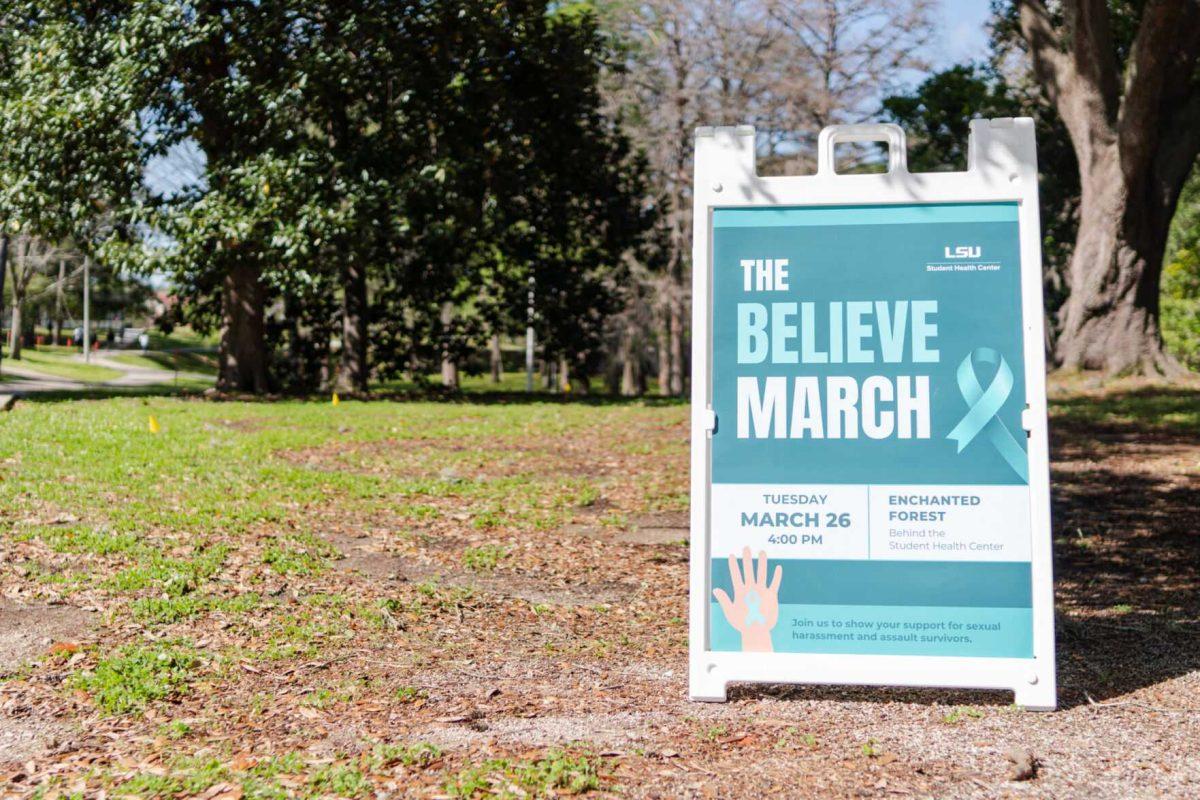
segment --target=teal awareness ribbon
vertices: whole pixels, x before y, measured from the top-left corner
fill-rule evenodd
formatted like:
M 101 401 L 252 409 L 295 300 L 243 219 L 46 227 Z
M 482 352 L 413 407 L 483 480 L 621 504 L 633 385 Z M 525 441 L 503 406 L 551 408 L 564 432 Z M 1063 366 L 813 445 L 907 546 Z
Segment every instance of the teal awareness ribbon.
M 766 620 L 761 610 L 761 599 L 757 593 L 752 590 L 747 594 L 746 599 L 747 613 L 745 622 L 747 625 L 759 622 L 765 624 Z
M 969 408 L 966 414 L 946 437 L 956 441 L 959 454 L 978 436 L 983 432 L 999 453 L 1023 481 L 1028 481 L 1028 464 L 1025 451 L 999 417 L 998 413 L 1008 398 L 1013 388 L 1013 373 L 1003 356 L 991 348 L 981 347 L 968 354 L 959 365 L 956 376 L 959 389 Z M 974 365 L 975 361 L 988 366 L 996 365 L 996 373 L 986 391 L 980 383 Z

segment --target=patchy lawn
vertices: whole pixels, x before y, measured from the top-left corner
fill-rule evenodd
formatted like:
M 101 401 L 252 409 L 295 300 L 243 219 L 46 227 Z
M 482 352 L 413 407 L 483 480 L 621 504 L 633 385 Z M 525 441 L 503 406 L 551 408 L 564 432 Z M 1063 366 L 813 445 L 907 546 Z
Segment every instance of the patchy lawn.
M 1001 693 L 741 686 L 724 705 L 692 704 L 686 698 L 687 407 L 673 403 L 523 402 L 481 395 L 462 402 L 219 403 L 173 397 L 22 403 L 0 423 L 0 774 L 0 784 L 20 793 L 225 798 L 404 795 L 419 797 L 524 797 L 596 793 L 633 796 L 1073 796 L 1190 795 L 1200 776 L 1193 745 L 1200 733 L 1200 606 L 1194 514 L 1200 500 L 1200 392 L 1139 387 L 1109 392 L 1079 384 L 1058 391 L 1053 428 L 1061 712 L 1026 714 Z M 1034 780 L 1012 781 L 1011 749 L 1039 762 Z

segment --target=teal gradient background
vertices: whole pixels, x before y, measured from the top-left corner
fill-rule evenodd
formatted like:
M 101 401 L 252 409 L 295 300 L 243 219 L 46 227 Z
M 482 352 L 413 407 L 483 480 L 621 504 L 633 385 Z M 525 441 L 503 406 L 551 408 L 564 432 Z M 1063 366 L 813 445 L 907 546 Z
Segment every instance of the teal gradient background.
M 838 207 L 716 209 L 713 213 L 713 404 L 719 420 L 711 450 L 714 483 L 1025 484 L 983 435 L 973 440 L 960 455 L 947 435 L 968 410 L 954 378 L 959 363 L 976 347 L 993 347 L 1003 355 L 1015 376 L 1014 389 L 998 415 L 1023 447 L 1026 441 L 1019 421 L 1025 397 L 1017 203 L 984 203 Z M 847 375 L 861 380 L 869 376 L 930 375 L 930 439 L 855 439 L 737 439 L 735 382 L 739 376 L 783 376 L 789 379 L 801 375 Z M 827 307 L 830 301 L 938 300 L 938 336 L 930 343 L 940 351 L 940 363 L 879 363 L 865 364 L 737 364 L 737 303 L 815 302 L 819 310 L 818 347 L 828 350 Z M 789 291 L 744 292 L 741 259 L 789 259 Z M 980 262 L 1001 264 L 992 272 L 926 272 L 927 263 L 947 263 L 944 247 L 981 246 Z M 979 380 L 986 389 L 994 375 L 980 372 Z

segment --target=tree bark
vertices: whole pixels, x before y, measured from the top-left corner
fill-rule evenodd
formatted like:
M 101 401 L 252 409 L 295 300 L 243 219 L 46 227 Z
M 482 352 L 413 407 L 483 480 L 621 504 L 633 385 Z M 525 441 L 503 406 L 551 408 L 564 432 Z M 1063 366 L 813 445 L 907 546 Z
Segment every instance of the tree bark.
M 657 334 L 657 345 L 658 367 L 657 374 L 659 394 L 665 396 L 670 395 L 671 367 L 670 334 L 669 329 L 670 323 L 669 314 L 664 314 L 664 318 L 660 322 Z
M 623 396 L 641 396 L 645 391 L 645 378 L 640 357 L 636 345 L 637 338 L 634 323 L 628 322 L 622 335 L 620 355 L 622 364 L 619 392 Z
M 369 327 L 366 271 L 363 266 L 354 258 L 343 258 L 341 276 L 343 288 L 342 311 L 342 343 L 339 368 L 336 381 L 338 391 L 349 393 L 366 393 L 369 388 L 369 373 L 368 350 Z
M 52 333 L 52 344 L 58 347 L 61 343 L 61 334 L 63 321 L 65 314 L 65 293 L 66 263 L 65 259 L 59 259 L 59 270 L 55 293 L 54 315 Z
M 222 391 L 241 391 L 259 394 L 269 391 L 264 330 L 264 314 L 265 292 L 261 282 L 260 268 L 252 263 L 240 262 L 229 271 L 224 280 L 222 297 L 223 317 L 218 355 L 219 365 L 217 388 Z
M 563 393 L 585 395 L 590 394 L 590 378 L 582 368 L 573 368 L 572 361 L 564 354 L 558 359 L 559 370 L 559 387 Z
M 1069 295 L 1058 317 L 1061 327 L 1052 356 L 1059 367 L 1171 376 L 1184 370 L 1164 350 L 1159 321 L 1159 283 L 1168 230 L 1183 186 L 1200 150 L 1200 83 L 1194 80 L 1200 48 L 1200 10 L 1188 0 L 1162 0 L 1145 4 L 1123 70 L 1117 64 L 1108 6 L 1099 0 L 1064 0 L 1063 8 L 1067 31 L 1059 31 L 1043 0 L 1016 0 L 1021 32 L 1032 58 L 1035 73 L 1066 125 L 1079 163 L 1081 186 L 1080 226 L 1067 277 Z
M 23 300 L 18 298 L 16 292 L 14 292 L 11 314 L 9 346 L 10 344 L 10 360 L 21 360 L 22 342 L 22 330 L 23 326 L 22 311 Z M 14 289 L 16 283 L 14 279 Z
M 1096 156 L 1082 176 L 1085 182 L 1079 229 L 1069 269 L 1070 294 L 1060 314 L 1061 330 L 1053 353 L 1057 364 L 1066 369 L 1092 369 L 1115 373 L 1136 372 L 1172 376 L 1184 370 L 1164 351 L 1159 321 L 1159 287 L 1167 235 L 1179 190 L 1160 186 L 1172 199 L 1165 205 L 1148 186 L 1130 185 L 1122 179 L 1118 149 L 1114 146 Z
M 2 233 L 0 236 L 0 298 L 2 296 L 8 265 L 9 237 L 7 233 Z M 0 221 L 0 225 L 7 229 L 7 221 Z M 0 333 L 0 351 L 2 351 L 3 337 Z M 0 321 L 2 321 L 2 303 L 0 303 Z M 0 352 L 0 359 L 2 359 L 2 352 Z
M 684 330 L 683 313 L 679 299 L 672 299 L 670 315 L 670 395 L 675 396 L 682 396 L 684 392 L 685 372 L 684 347 Z
M 460 386 L 460 382 L 458 366 L 453 352 L 450 329 L 454 318 L 454 307 L 452 303 L 447 302 L 442 305 L 441 316 L 443 343 L 441 365 L 441 382 L 445 388 L 457 390 Z
M 496 384 L 501 383 L 503 374 L 503 357 L 500 336 L 498 333 L 493 333 L 490 339 L 489 345 L 490 361 L 490 371 L 491 381 Z

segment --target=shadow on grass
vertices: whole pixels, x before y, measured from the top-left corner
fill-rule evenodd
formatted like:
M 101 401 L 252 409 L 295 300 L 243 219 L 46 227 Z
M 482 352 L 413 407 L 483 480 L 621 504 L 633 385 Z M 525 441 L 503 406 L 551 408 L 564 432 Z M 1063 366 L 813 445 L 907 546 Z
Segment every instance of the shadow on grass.
M 1145 434 L 1148 429 L 1161 428 L 1196 432 L 1200 430 L 1200 388 L 1183 386 L 1150 386 L 1093 394 L 1080 394 L 1050 399 L 1052 432 L 1063 424 L 1089 427 L 1093 433 L 1117 432 L 1135 435 Z
M 17 396 L 21 403 L 57 403 L 81 400 L 100 400 L 120 398 L 167 397 L 189 397 L 198 398 L 203 396 L 203 390 L 194 387 L 165 385 L 151 385 L 122 387 L 102 386 L 88 387 L 79 389 L 23 391 L 18 384 L 14 383 L 0 389 L 0 393 L 9 393 Z

